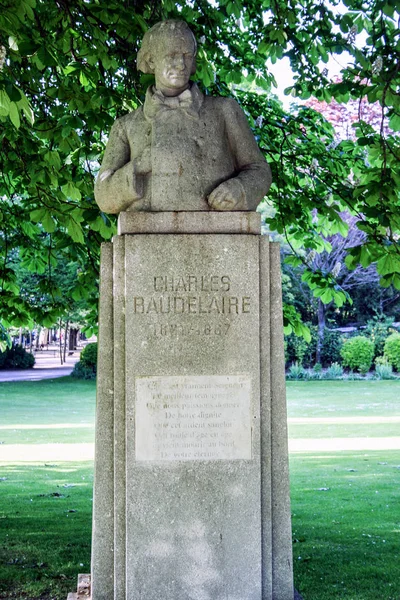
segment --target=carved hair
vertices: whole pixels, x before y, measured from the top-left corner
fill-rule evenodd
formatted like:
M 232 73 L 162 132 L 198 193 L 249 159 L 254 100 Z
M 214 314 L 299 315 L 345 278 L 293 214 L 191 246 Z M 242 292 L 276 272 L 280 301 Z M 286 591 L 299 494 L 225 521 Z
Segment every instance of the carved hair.
M 154 69 L 150 67 L 150 62 L 154 48 L 161 39 L 165 36 L 183 35 L 193 41 L 193 55 L 196 56 L 197 50 L 197 43 L 193 33 L 186 22 L 178 20 L 165 20 L 156 24 L 145 33 L 142 42 L 142 44 L 137 56 L 137 65 L 139 70 L 145 73 L 154 74 Z M 192 74 L 194 74 L 196 69 L 196 64 L 194 59 L 193 63 Z

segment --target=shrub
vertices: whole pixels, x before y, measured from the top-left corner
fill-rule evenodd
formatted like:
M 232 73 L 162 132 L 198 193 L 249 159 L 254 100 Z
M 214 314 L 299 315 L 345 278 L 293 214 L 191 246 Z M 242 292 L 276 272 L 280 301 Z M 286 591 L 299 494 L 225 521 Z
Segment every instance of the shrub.
M 82 351 L 80 356 L 80 360 L 76 363 L 73 370 L 71 374 L 74 377 L 81 379 L 95 379 L 97 371 L 97 343 L 91 343 L 86 346 Z
M 343 361 L 343 365 L 364 374 L 368 372 L 372 364 L 374 353 L 374 343 L 369 339 L 363 336 L 356 336 L 345 341 L 341 350 L 341 354 Z
M 331 330 L 325 327 L 323 344 L 321 350 L 321 361 L 324 366 L 328 366 L 335 362 L 337 363 L 341 362 L 341 349 L 343 344 L 342 337 L 341 333 L 339 331 Z
M 287 375 L 288 379 L 299 380 L 303 380 L 308 378 L 308 374 L 307 371 L 298 363 L 292 364 Z
M 393 323 L 393 317 L 387 317 L 383 316 L 375 316 L 367 322 L 365 332 L 370 339 L 374 342 L 375 346 L 375 357 L 383 355 L 385 342 L 390 333 L 390 329 Z
M 33 355 L 25 350 L 21 345 L 15 345 L 10 348 L 0 353 L 0 369 L 25 369 L 32 368 L 35 363 L 35 359 Z
M 339 363 L 335 362 L 325 371 L 324 375 L 324 379 L 328 379 L 330 380 L 335 379 L 339 379 L 343 377 L 343 368 Z
M 340 350 L 342 345 L 342 337 L 340 332 L 326 328 L 325 327 L 320 359 L 321 363 L 324 367 L 328 366 L 333 362 L 341 362 Z M 298 360 L 305 367 L 311 367 L 315 364 L 318 339 L 318 326 L 310 326 L 311 340 L 303 350 L 303 356 L 294 356 L 290 359 L 293 361 Z
M 87 366 L 86 366 L 80 361 L 78 361 L 74 366 L 71 376 L 80 379 L 95 379 L 96 377 L 96 371 L 93 367 Z
M 304 362 L 308 349 L 308 343 L 301 337 L 297 336 L 293 333 L 286 337 L 286 361 L 289 363 L 295 362 L 302 366 Z
M 80 361 L 84 366 L 93 367 L 97 367 L 97 343 L 89 343 L 82 351 L 80 357 Z
M 386 339 L 384 347 L 384 356 L 387 360 L 396 370 L 396 371 L 400 371 L 400 333 L 397 332 L 392 334 Z
M 384 380 L 393 379 L 393 372 L 392 365 L 387 362 L 387 360 L 382 357 L 378 357 L 375 362 L 375 375 L 377 379 Z

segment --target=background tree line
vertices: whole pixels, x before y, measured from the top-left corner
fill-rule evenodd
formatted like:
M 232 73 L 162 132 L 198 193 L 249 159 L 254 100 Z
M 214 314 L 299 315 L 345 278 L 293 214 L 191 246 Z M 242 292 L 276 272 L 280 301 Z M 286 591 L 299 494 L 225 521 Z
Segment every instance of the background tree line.
M 197 78 L 206 94 L 235 95 L 245 109 L 259 143 L 274 173 L 266 214 L 269 229 L 283 237 L 291 251 L 285 259 L 289 268 L 300 269 L 301 280 L 323 306 L 342 306 L 350 300 L 349 287 L 328 257 L 331 253 L 333 236 L 342 236 L 343 262 L 349 271 L 373 266 L 380 285 L 400 289 L 399 215 L 400 153 L 399 143 L 400 111 L 399 11 L 395 0 L 345 0 L 345 12 L 337 10 L 337 1 L 227 0 L 182 2 L 160 1 L 46 0 L 1 0 L 0 25 L 0 316 L 3 340 L 9 326 L 51 326 L 78 308 L 89 326 L 97 323 L 97 283 L 100 244 L 115 233 L 115 219 L 101 212 L 93 200 L 93 182 L 112 122 L 117 117 L 139 106 L 152 78 L 136 71 L 136 55 L 143 33 L 160 18 L 183 18 L 190 24 L 199 42 Z M 332 125 L 310 106 L 300 105 L 288 112 L 272 94 L 274 79 L 266 66 L 267 59 L 273 62 L 288 57 L 296 80 L 288 92 L 295 98 L 343 102 L 378 103 L 379 127 L 364 122 L 361 109 L 354 125 L 354 139 L 337 140 Z M 286 331 L 311 337 L 293 303 L 285 306 Z M 329 75 L 328 59 L 347 52 L 350 60 L 339 81 Z M 359 234 L 355 244 L 347 237 L 350 221 Z

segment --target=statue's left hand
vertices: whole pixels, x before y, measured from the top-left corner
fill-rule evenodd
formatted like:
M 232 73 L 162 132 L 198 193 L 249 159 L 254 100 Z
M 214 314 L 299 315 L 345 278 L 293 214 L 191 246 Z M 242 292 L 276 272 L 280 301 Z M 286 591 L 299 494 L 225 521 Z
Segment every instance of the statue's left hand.
M 245 193 L 241 182 L 236 179 L 231 179 L 224 182 L 215 189 L 213 191 L 208 198 L 208 203 L 210 207 L 216 210 L 224 210 L 228 211 L 237 210 L 247 210 L 247 205 Z

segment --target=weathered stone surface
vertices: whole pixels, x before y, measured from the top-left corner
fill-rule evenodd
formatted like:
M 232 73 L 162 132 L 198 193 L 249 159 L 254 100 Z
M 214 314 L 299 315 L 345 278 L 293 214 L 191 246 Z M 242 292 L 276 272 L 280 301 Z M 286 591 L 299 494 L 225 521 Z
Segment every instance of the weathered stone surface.
M 113 597 L 114 577 L 113 543 L 114 531 L 114 438 L 113 434 L 114 422 L 114 390 L 113 355 L 113 244 L 102 244 L 101 255 L 100 286 L 99 321 L 101 324 L 98 341 L 98 349 L 97 399 L 95 431 L 95 452 L 93 520 L 92 545 L 92 592 L 94 598 L 103 598 L 108 600 Z
M 212 236 L 188 235 L 143 235 L 126 237 L 126 275 L 127 507 L 127 597 L 132 600 L 144 597 L 149 600 L 208 597 L 218 600 L 227 597 L 250 600 L 261 599 L 261 554 L 259 398 L 259 317 L 258 238 L 254 236 L 216 235 Z M 135 457 L 137 431 L 143 426 L 142 439 L 146 434 L 146 424 L 137 419 L 137 381 L 147 377 L 182 377 L 195 386 L 206 381 L 208 375 L 211 387 L 207 392 L 198 387 L 197 405 L 206 413 L 210 402 L 218 405 L 218 390 L 214 377 L 241 377 L 251 381 L 251 398 L 244 398 L 244 411 L 249 410 L 251 421 L 250 451 L 243 459 L 200 457 L 194 461 L 185 459 L 161 460 L 158 455 L 145 462 Z M 185 444 L 198 443 L 201 450 L 203 428 L 194 428 L 191 433 L 183 429 Z M 187 400 L 186 413 L 193 409 L 193 401 Z M 183 452 L 182 439 L 178 439 L 178 454 Z M 172 432 L 176 419 L 167 417 Z M 214 444 L 222 441 L 217 434 Z
M 92 600 L 173 600 L 206 598 L 244 600 L 293 600 L 289 491 L 288 484 L 286 421 L 283 368 L 284 364 L 279 269 L 279 247 L 254 234 L 148 234 L 146 219 L 143 234 L 118 236 L 106 248 L 103 269 L 108 300 L 102 301 L 100 331 L 110 336 L 100 360 L 103 370 L 99 409 L 107 423 L 101 423 L 97 444 L 113 438 L 113 454 L 103 448 L 96 452 L 107 466 L 97 469 L 102 478 L 110 468 L 113 494 L 95 482 L 95 506 L 106 509 L 102 540 L 94 540 L 94 575 Z M 104 383 L 110 384 L 114 399 L 113 411 L 104 401 Z M 193 213 L 182 221 L 192 227 L 204 214 Z M 113 264 L 112 291 L 110 285 L 110 260 Z
M 272 494 L 271 519 L 273 524 L 272 531 L 272 562 L 273 584 L 272 595 L 273 600 L 286 600 L 293 597 L 292 560 L 291 522 L 288 453 L 286 398 L 286 389 L 284 365 L 283 320 L 281 284 L 280 257 L 280 247 L 278 243 L 270 243 L 270 321 L 271 325 L 270 338 L 271 349 L 270 360 L 271 384 L 271 476 Z
M 260 387 L 261 395 L 260 399 L 261 451 L 261 505 L 262 545 L 261 549 L 262 557 L 262 600 L 272 600 L 272 535 L 271 502 L 272 493 L 271 478 L 271 384 L 270 361 L 271 350 L 270 337 L 270 280 L 271 276 L 270 267 L 270 245 L 267 237 L 259 237 L 260 263 Z
M 77 592 L 70 592 L 68 595 L 67 600 L 91 600 L 91 574 L 79 574 L 78 579 Z
M 271 183 L 270 170 L 256 143 L 243 111 L 233 99 L 204 96 L 195 83 L 188 82 L 195 70 L 196 41 L 186 22 L 172 20 L 158 23 L 145 34 L 138 58 L 138 68 L 155 76 L 155 85 L 147 90 L 144 106 L 116 121 L 112 128 L 95 188 L 96 201 L 104 212 L 117 213 L 124 211 L 163 211 L 254 210 L 267 192 Z
M 235 234 L 254 234 L 259 235 L 261 230 L 261 214 L 254 212 L 234 212 L 226 213 L 210 212 L 164 212 L 158 213 L 142 212 L 138 213 L 126 212 L 120 213 L 118 220 L 118 234 L 151 233 L 169 234 L 173 233 L 190 234 L 214 234 L 218 233 Z
M 90 595 L 91 582 L 91 578 L 90 574 L 79 574 L 78 577 L 78 583 L 77 590 L 78 600 L 83 600 L 87 599 Z
M 114 572 L 113 576 L 114 584 L 114 598 L 125 600 L 126 561 L 126 439 L 125 430 L 126 426 L 125 411 L 125 375 L 126 371 L 125 350 L 125 236 L 116 236 L 113 240 L 113 332 L 114 362 L 114 491 Z

